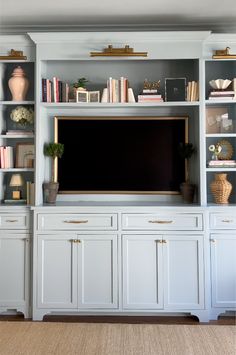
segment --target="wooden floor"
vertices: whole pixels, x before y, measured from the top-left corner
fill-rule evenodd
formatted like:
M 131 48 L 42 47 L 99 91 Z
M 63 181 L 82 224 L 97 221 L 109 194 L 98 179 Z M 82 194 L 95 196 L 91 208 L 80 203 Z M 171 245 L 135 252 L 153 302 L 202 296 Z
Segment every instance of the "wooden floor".
M 69 323 L 67 322 L 76 323 L 112 323 L 135 324 L 184 324 L 188 325 L 201 324 L 228 325 L 236 325 L 236 316 L 220 316 L 217 321 L 211 321 L 208 323 L 200 323 L 197 317 L 193 316 L 45 316 L 43 322 L 62 322 Z M 31 319 L 25 319 L 23 315 L 0 315 L 0 321 L 31 321 Z

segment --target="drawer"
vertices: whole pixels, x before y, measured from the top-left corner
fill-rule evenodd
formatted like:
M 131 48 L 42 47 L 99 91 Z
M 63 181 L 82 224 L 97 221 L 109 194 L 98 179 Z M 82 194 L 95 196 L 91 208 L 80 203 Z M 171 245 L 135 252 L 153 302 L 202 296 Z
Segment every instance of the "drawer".
M 213 229 L 236 229 L 236 212 L 234 213 L 226 213 L 228 214 L 220 213 L 211 213 L 210 216 L 210 228 Z
M 37 222 L 37 226 L 38 230 L 117 230 L 117 214 L 38 214 Z
M 29 227 L 29 215 L 25 214 L 17 214 L 1 213 L 0 216 L 0 230 L 3 229 L 18 229 L 16 230 L 23 229 L 28 229 Z
M 180 230 L 194 230 L 198 231 L 203 229 L 203 219 L 202 214 L 123 214 L 122 219 L 122 226 L 124 230 L 173 230 L 177 231 Z

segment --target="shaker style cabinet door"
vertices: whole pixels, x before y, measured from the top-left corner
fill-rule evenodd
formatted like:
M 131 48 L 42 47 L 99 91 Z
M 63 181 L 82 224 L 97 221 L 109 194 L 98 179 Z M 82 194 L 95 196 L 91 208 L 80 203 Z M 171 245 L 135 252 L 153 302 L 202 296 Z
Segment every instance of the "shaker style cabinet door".
M 204 309 L 204 281 L 203 248 L 203 240 L 204 236 L 198 235 L 165 235 L 163 238 L 163 250 L 164 272 L 164 293 L 165 295 L 164 308 L 169 310 L 172 309 Z
M 117 308 L 118 306 L 118 289 L 117 285 L 118 281 L 117 270 L 117 235 L 113 234 L 105 235 L 79 235 L 77 237 L 79 242 L 78 245 L 78 297 L 79 301 L 78 308 L 108 309 Z
M 159 309 L 163 308 L 163 286 L 162 275 L 163 271 L 162 266 L 163 261 L 162 258 L 162 243 L 161 245 L 162 236 L 158 235 L 123 235 L 122 240 L 123 245 L 122 249 L 123 257 L 123 309 Z
M 211 265 L 212 287 L 212 307 L 224 307 L 232 309 L 236 309 L 236 232 L 229 234 L 231 233 L 211 234 L 210 244 L 211 242 Z
M 2 307 L 17 308 L 17 306 L 24 306 L 28 303 L 29 297 L 29 257 L 30 247 L 29 249 L 30 240 L 29 235 L 25 234 L 9 234 L 0 235 L 0 308 Z
M 60 309 L 77 308 L 77 239 L 75 235 L 38 235 L 37 240 L 37 248 L 38 252 L 37 259 L 37 307 L 41 308 Z

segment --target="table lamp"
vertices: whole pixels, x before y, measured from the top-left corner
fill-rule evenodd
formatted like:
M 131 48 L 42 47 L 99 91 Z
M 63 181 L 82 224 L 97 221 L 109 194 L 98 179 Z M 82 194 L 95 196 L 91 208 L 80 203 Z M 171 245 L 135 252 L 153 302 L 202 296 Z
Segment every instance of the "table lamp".
M 21 189 L 20 191 L 19 187 L 23 186 L 24 182 L 22 176 L 19 174 L 13 174 L 11 178 L 9 186 L 12 187 L 16 187 L 16 189 L 12 191 L 12 196 L 13 200 L 20 200 L 21 198 Z

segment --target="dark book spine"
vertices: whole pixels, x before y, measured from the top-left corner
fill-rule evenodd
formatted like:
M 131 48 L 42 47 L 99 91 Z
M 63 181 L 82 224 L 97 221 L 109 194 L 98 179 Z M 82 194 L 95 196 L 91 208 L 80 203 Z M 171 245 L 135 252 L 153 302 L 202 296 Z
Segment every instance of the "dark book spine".
M 43 102 L 47 102 L 47 88 L 46 79 L 42 79 L 42 100 Z

